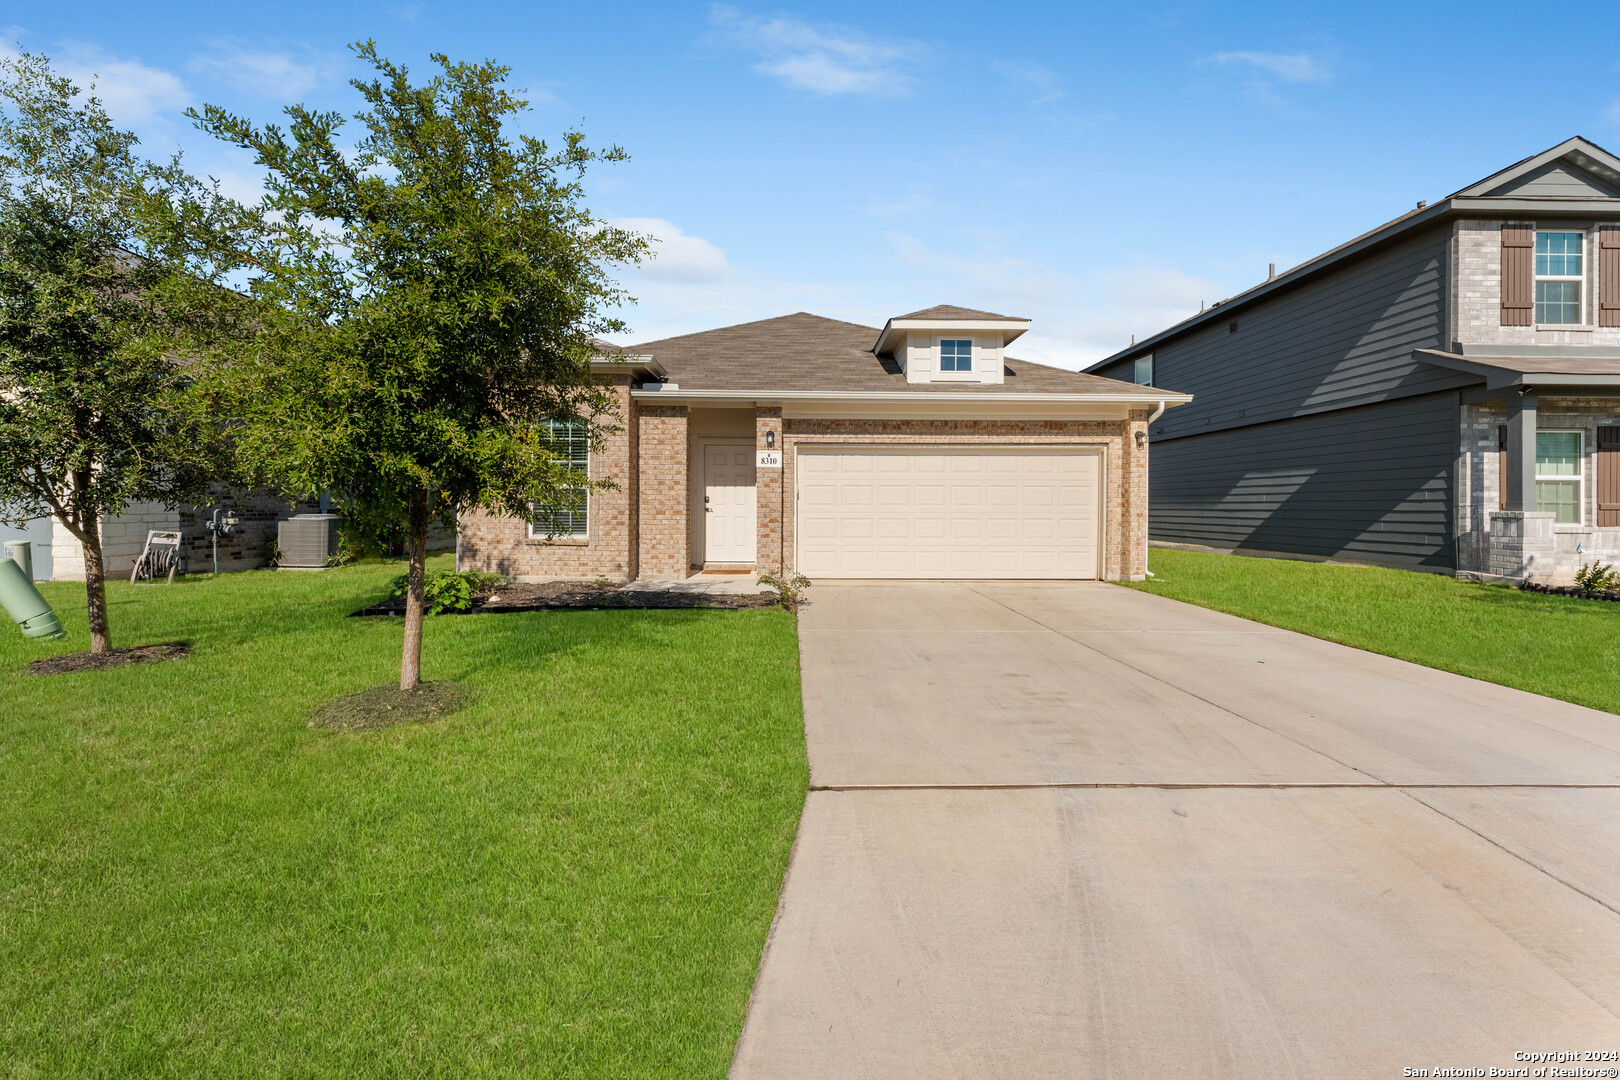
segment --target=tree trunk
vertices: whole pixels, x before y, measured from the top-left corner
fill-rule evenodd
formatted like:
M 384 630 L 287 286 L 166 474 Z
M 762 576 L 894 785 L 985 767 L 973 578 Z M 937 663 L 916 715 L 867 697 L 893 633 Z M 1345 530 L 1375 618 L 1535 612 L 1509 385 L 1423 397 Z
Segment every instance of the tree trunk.
M 89 629 L 91 641 L 90 651 L 97 654 L 109 652 L 111 646 L 105 592 L 104 567 L 99 522 L 92 516 L 86 519 L 81 540 L 84 557 Z
M 410 518 L 410 534 L 407 539 L 408 577 L 400 685 L 400 690 L 409 691 L 420 683 L 422 637 L 425 600 L 425 567 L 427 532 L 427 517 L 424 497 L 418 502 L 413 502 Z

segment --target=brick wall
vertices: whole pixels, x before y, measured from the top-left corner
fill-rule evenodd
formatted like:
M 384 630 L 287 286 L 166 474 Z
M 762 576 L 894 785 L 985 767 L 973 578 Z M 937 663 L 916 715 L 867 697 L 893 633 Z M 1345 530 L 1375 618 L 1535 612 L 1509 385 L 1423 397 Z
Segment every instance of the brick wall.
M 1620 327 L 1597 327 L 1596 320 L 1597 261 L 1594 222 L 1546 223 L 1550 227 L 1587 230 L 1586 258 L 1583 263 L 1585 274 L 1586 328 L 1574 331 L 1537 330 L 1534 326 L 1502 326 L 1500 322 L 1501 282 L 1501 227 L 1508 219 L 1459 221 L 1454 235 L 1453 310 L 1453 332 L 1458 342 L 1472 344 L 1544 345 L 1555 344 L 1594 345 L 1620 345 Z
M 216 485 L 213 502 L 200 506 L 185 506 L 170 511 L 153 502 L 134 503 L 122 514 L 101 521 L 104 563 L 108 577 L 128 577 L 150 531 L 182 531 L 183 553 L 191 573 L 211 573 L 214 563 L 214 546 L 204 525 L 217 507 L 235 511 L 241 523 L 234 535 L 219 538 L 218 561 L 220 572 L 260 568 L 266 565 L 266 541 L 277 534 L 278 523 L 293 514 L 316 511 L 315 503 L 291 504 L 268 490 L 233 491 Z M 53 577 L 60 580 L 83 580 L 84 574 L 82 545 L 64 526 L 55 522 L 53 534 Z M 453 536 L 446 535 L 438 546 L 454 544 Z
M 638 550 L 639 578 L 685 578 L 690 566 L 688 516 L 688 411 L 684 405 L 643 405 L 636 411 L 639 446 Z
M 464 516 L 460 524 L 459 567 L 490 570 L 516 578 L 556 578 L 630 580 L 636 576 L 635 524 L 637 511 L 638 478 L 632 468 L 638 436 L 629 376 L 612 376 L 616 412 L 603 420 L 610 427 L 599 449 L 591 454 L 590 473 L 592 480 L 607 480 L 616 485 L 613 489 L 592 491 L 587 510 L 587 534 L 585 538 L 531 536 L 528 521 L 476 511 Z
M 783 498 L 786 457 L 782 416 L 780 407 L 756 407 L 755 426 L 755 450 L 767 449 L 767 433 L 775 434 L 775 450 L 783 454 L 784 468 L 756 468 L 757 513 L 756 517 L 757 533 L 756 566 L 760 573 L 779 574 L 784 568 L 784 507 Z

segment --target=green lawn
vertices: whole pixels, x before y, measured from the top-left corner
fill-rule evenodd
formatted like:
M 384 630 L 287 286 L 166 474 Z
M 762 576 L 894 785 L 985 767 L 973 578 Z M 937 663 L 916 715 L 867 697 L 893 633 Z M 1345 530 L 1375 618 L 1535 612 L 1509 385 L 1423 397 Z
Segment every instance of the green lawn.
M 1154 548 L 1148 562 L 1156 577 L 1130 587 L 1379 653 L 1612 712 L 1620 712 L 1620 604 L 1523 592 L 1508 586 L 1476 584 L 1441 575 L 1378 568 L 1181 551 Z
M 598 611 L 429 618 L 424 676 L 465 682 L 475 695 L 467 710 L 431 724 L 349 736 L 308 729 L 308 710 L 336 696 L 396 679 L 402 619 L 346 619 L 401 568 L 372 563 L 319 574 L 252 572 L 108 590 L 115 646 L 183 639 L 196 647 L 184 661 L 41 679 L 24 672 L 29 658 L 87 647 L 81 585 L 45 586 L 71 632 L 65 642 L 27 643 L 7 623 L 0 642 L 0 1077 L 525 1076 L 722 1077 L 726 1073 L 787 860 L 807 783 L 793 619 L 780 611 Z

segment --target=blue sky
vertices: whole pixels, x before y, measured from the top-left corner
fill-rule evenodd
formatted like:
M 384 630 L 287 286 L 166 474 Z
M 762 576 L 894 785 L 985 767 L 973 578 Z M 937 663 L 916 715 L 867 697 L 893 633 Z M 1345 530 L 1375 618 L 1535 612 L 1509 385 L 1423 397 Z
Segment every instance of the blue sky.
M 366 74 L 345 49 L 355 39 L 375 37 L 385 55 L 426 71 L 428 53 L 502 60 L 535 104 L 526 129 L 543 135 L 579 125 L 593 142 L 622 144 L 633 159 L 591 177 L 591 209 L 660 236 L 659 259 L 623 278 L 642 303 L 627 312 L 632 342 L 801 310 L 867 323 L 943 301 L 1033 318 L 1020 355 L 1072 367 L 1093 360 L 1264 278 L 1268 262 L 1284 268 L 1574 134 L 1620 147 L 1620 63 L 1602 46 L 1620 27 L 1615 4 L 1563 3 L 1553 28 L 1518 4 L 1118 4 L 790 3 L 523 4 L 385 0 L 377 5 L 334 2 L 10 5 L 8 37 L 83 78 L 95 72 L 110 109 L 156 152 L 184 146 L 194 167 L 246 195 L 257 185 L 250 161 L 194 132 L 180 114 L 187 105 L 214 102 L 264 122 L 292 100 L 352 112 L 357 100 L 346 79 Z

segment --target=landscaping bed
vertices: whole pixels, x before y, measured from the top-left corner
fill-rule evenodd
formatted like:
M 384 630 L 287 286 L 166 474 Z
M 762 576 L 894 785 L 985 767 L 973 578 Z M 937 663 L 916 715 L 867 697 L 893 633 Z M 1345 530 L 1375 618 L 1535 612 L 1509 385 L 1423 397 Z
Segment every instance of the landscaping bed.
M 700 593 L 673 589 L 625 590 L 615 585 L 576 581 L 559 581 L 539 583 L 506 583 L 473 598 L 471 610 L 466 612 L 447 611 L 443 614 L 506 613 L 551 610 L 727 609 L 734 610 L 762 610 L 780 606 L 775 593 L 736 594 Z M 401 596 L 372 604 L 351 613 L 357 617 L 382 616 L 404 616 L 405 600 Z
M 34 660 L 27 666 L 31 674 L 46 675 L 95 670 L 133 664 L 150 663 L 182 658 L 190 654 L 190 647 L 181 643 L 159 644 L 113 648 L 104 653 L 80 652 L 64 654 Z
M 1566 597 L 1614 602 L 1620 602 L 1620 590 L 1610 589 L 1585 589 L 1574 586 L 1553 586 L 1532 582 L 1526 582 L 1518 586 L 1524 591 Z

